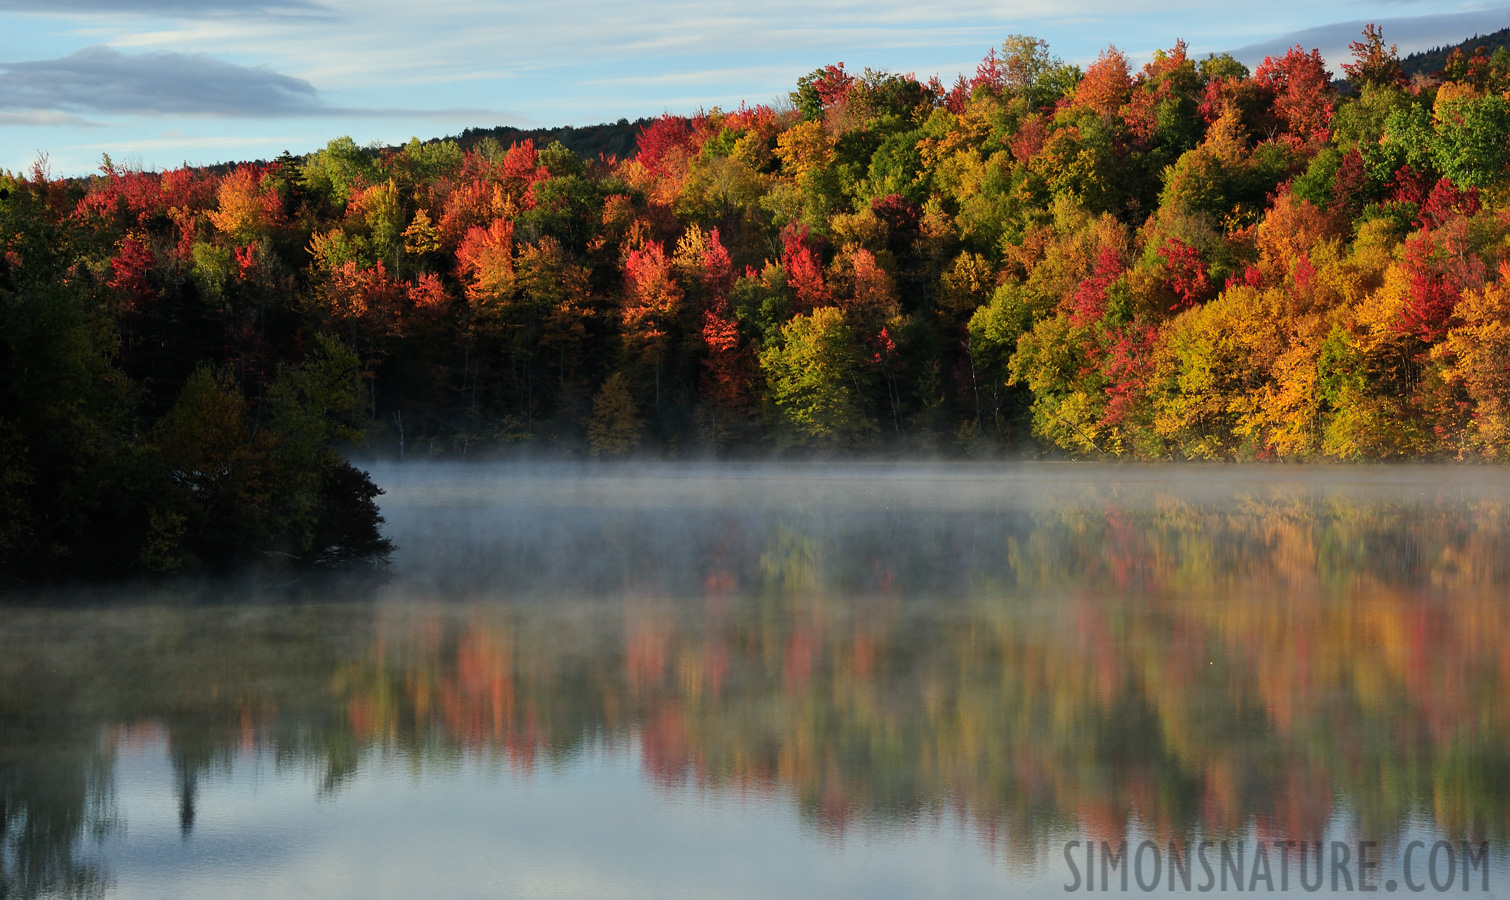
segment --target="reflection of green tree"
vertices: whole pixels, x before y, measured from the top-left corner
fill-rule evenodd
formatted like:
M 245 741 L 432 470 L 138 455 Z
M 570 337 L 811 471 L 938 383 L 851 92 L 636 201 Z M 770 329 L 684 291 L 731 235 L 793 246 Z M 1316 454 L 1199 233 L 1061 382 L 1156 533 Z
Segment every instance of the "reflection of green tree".
M 199 780 L 229 767 L 236 752 L 250 739 L 284 760 L 305 764 L 335 757 L 345 726 L 332 712 L 326 686 L 337 659 L 367 647 L 366 610 L 338 606 L 308 614 L 276 606 L 235 612 L 223 608 L 148 607 L 8 611 L 0 635 L 0 837 L 4 840 L 3 896 L 103 896 L 108 882 L 94 861 L 80 861 L 80 842 L 107 835 L 117 824 L 113 806 L 114 731 L 123 724 L 154 723 L 164 730 L 184 832 L 192 830 Z
M 109 806 L 112 756 L 102 752 L 97 735 L 65 730 L 49 733 L 33 728 L 10 728 L 13 720 L 6 716 L 0 729 L 6 739 L 0 750 L 0 863 L 0 897 L 27 898 L 60 895 L 76 897 L 104 897 L 108 882 L 96 863 L 81 859 L 78 846 L 81 837 L 103 835 L 114 826 Z
M 811 537 L 788 527 L 785 523 L 779 523 L 760 558 L 761 577 L 769 590 L 779 595 L 787 596 L 815 588 L 818 575 L 816 568 L 818 549 L 817 542 Z

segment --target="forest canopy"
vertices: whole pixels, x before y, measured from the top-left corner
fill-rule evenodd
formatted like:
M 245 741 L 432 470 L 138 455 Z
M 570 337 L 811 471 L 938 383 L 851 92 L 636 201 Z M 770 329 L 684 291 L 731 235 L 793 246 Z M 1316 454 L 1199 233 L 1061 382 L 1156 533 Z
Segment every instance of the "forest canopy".
M 5 573 L 172 571 L 277 556 L 314 564 L 382 554 L 373 484 L 344 457 L 354 447 L 406 457 L 464 457 L 506 451 L 573 456 L 905 452 L 1243 460 L 1503 459 L 1510 454 L 1510 51 L 1452 52 L 1435 74 L 1412 74 L 1371 25 L 1336 81 L 1317 51 L 1297 47 L 1250 70 L 1226 54 L 1194 59 L 1180 41 L 1139 67 L 1113 46 L 1083 70 L 1056 58 L 1043 40 L 1013 34 L 956 83 L 832 64 L 800 77 L 787 102 L 563 132 L 572 145 L 499 129 L 381 149 L 338 137 L 318 152 L 257 163 L 148 173 L 105 162 L 91 178 L 52 179 L 43 163 L 0 180 L 0 559 Z

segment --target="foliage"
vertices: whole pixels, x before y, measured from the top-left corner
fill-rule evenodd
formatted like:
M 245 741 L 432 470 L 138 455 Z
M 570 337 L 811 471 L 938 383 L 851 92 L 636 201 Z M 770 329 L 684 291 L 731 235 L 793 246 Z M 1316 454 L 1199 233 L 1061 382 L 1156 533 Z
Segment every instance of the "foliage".
M 205 171 L 133 172 L 109 162 L 89 180 L 4 175 L 7 407 L 0 411 L 0 508 L 33 511 L 0 527 L 7 559 L 55 572 L 78 547 L 96 546 L 114 571 L 220 558 L 190 538 L 210 521 L 189 505 L 146 499 L 163 479 L 181 477 L 261 522 L 248 541 L 267 550 L 317 556 L 316 482 L 286 481 L 303 500 L 277 503 L 276 457 L 289 451 L 270 424 L 279 383 L 329 355 L 326 334 L 355 359 L 361 423 L 379 452 L 461 454 L 518 443 L 564 455 L 593 453 L 594 401 L 616 375 L 613 409 L 633 411 L 641 453 L 940 447 L 965 434 L 974 450 L 1239 459 L 1503 458 L 1494 354 L 1503 315 L 1496 298 L 1510 254 L 1510 55 L 1452 55 L 1433 78 L 1415 78 L 1372 25 L 1356 44 L 1339 91 L 1317 51 L 1296 46 L 1249 71 L 1228 55 L 1194 60 L 1180 41 L 1136 67 L 1113 46 L 1083 73 L 1031 36 L 1011 35 L 954 85 L 833 63 L 800 78 L 788 106 L 716 108 L 593 129 L 471 132 L 457 140 L 362 148 L 346 136 L 305 157 Z M 161 421 L 203 437 L 173 447 L 237 460 L 229 481 L 167 458 Z M 324 431 L 327 446 L 352 438 Z
M 622 373 L 615 373 L 606 380 L 594 399 L 591 418 L 588 425 L 588 445 L 593 456 L 622 457 L 638 447 L 642 439 L 642 423 L 635 403 Z
M 862 409 L 862 358 L 843 311 L 825 306 L 794 318 L 781 329 L 781 342 L 763 351 L 760 358 L 777 416 L 790 428 L 791 439 L 821 447 L 837 447 L 852 444 L 876 427 Z
M 138 381 L 132 372 L 171 374 L 166 352 L 207 354 L 213 347 L 183 346 L 199 326 L 175 295 L 196 290 L 180 268 L 160 261 L 151 231 L 122 239 L 112 258 L 110 242 L 93 251 L 88 236 L 47 207 L 53 183 L 34 177 L 0 179 L 0 240 L 6 248 L 0 270 L 0 331 L 4 336 L 0 430 L 0 574 L 9 579 L 96 577 L 222 568 L 249 562 L 324 566 L 380 558 L 391 548 L 379 533 L 375 486 L 334 448 L 357 441 L 365 418 L 357 382 L 357 357 L 323 337 L 301 362 L 281 364 L 259 381 L 257 347 L 188 365 L 170 394 Z M 230 240 L 267 239 L 280 211 L 265 200 L 263 182 L 244 166 L 226 176 L 218 193 L 205 192 L 199 212 Z M 242 265 L 239 272 L 224 272 L 219 290 L 234 297 L 268 267 Z M 92 251 L 110 259 L 97 275 L 86 263 Z M 142 336 L 163 334 L 163 340 L 141 345 Z

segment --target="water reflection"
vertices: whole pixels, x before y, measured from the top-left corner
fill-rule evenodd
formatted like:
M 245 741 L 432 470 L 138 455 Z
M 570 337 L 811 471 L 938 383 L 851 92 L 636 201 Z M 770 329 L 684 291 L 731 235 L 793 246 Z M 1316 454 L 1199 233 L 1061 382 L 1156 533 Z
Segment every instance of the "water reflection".
M 349 597 L 204 603 L 178 592 L 121 602 L 0 612 L 0 815 L 5 852 L 0 896 L 105 895 L 111 875 L 90 848 L 124 838 L 113 770 L 124 746 L 158 743 L 167 750 L 181 834 L 195 831 L 202 783 L 255 756 L 279 770 L 317 771 L 314 795 L 337 799 L 379 759 L 401 760 L 421 783 L 478 761 L 528 779 L 592 752 L 635 761 L 660 792 L 787 799 L 825 839 L 953 816 L 970 823 L 988 851 L 1040 869 L 1066 836 L 1328 840 L 1344 819 L 1356 834 L 1387 843 L 1422 825 L 1449 839 L 1505 841 L 1510 817 L 1510 713 L 1500 699 L 1510 684 L 1510 479 L 1496 472 L 1417 470 L 1268 470 L 1235 484 L 1229 469 L 1172 482 L 1159 473 L 1045 468 L 1022 470 L 834 470 L 780 482 L 764 470 L 701 472 L 699 478 L 510 470 L 380 470 L 399 556 L 391 581 Z

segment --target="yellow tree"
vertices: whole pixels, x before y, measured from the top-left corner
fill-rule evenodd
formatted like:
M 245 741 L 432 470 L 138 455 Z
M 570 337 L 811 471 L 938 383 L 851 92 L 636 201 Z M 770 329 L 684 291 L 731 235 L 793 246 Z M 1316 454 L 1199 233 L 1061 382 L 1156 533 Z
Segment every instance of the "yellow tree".
M 777 139 L 776 155 L 781 161 L 783 170 L 794 177 L 800 177 L 812 169 L 826 167 L 832 160 L 833 147 L 821 122 L 809 121 L 796 124 L 781 133 Z
M 588 425 L 589 452 L 596 457 L 606 456 L 615 457 L 627 455 L 641 443 L 642 423 L 635 403 L 622 373 L 614 373 L 605 381 L 593 402 L 592 413 Z
M 251 244 L 265 237 L 282 219 L 282 202 L 275 192 L 263 189 L 263 170 L 256 166 L 242 165 L 223 177 L 217 191 L 218 208 L 208 214 L 211 222 L 218 231 L 240 244 Z
M 1459 453 L 1470 453 L 1497 460 L 1510 458 L 1510 346 L 1510 264 L 1501 265 L 1499 282 L 1465 293 L 1455 312 L 1462 324 L 1449 330 L 1445 339 L 1431 350 L 1432 359 L 1443 366 L 1442 376 L 1448 385 L 1464 394 L 1472 404 L 1470 428 L 1460 438 Z

